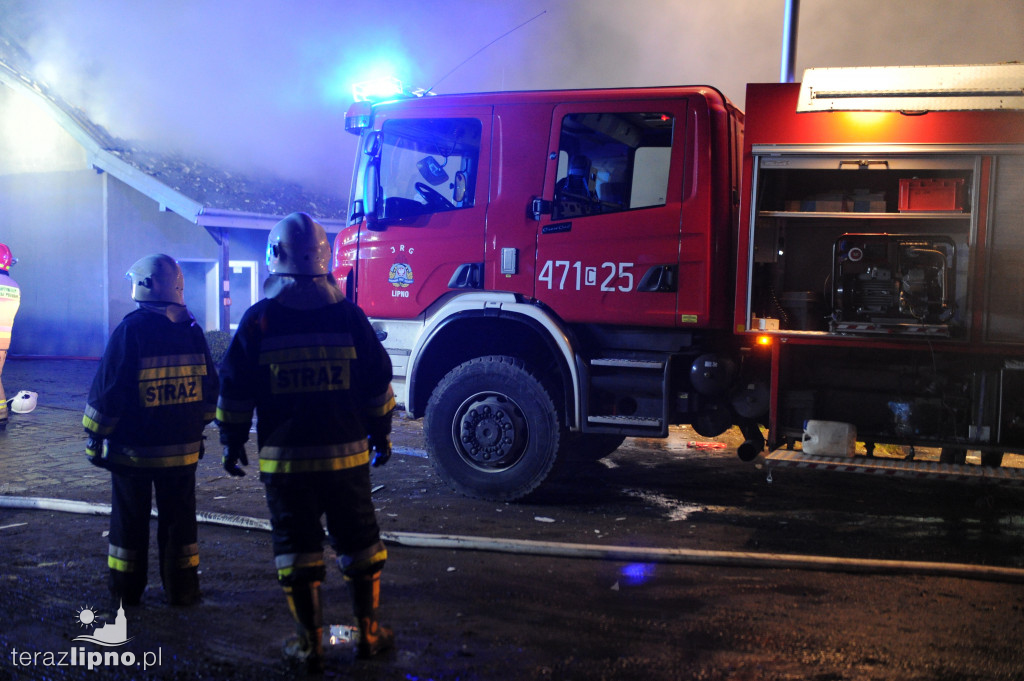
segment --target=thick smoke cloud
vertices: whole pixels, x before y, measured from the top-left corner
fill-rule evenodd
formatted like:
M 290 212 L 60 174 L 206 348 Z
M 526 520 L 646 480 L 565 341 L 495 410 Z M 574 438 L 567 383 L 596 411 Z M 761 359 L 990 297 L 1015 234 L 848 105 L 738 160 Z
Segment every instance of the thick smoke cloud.
M 36 62 L 35 75 L 118 137 L 136 139 L 160 149 L 198 155 L 232 168 L 267 171 L 316 189 L 347 194 L 354 140 L 342 130 L 350 83 L 388 65 L 403 80 L 418 86 L 436 85 L 437 92 L 708 83 L 715 86 L 742 106 L 746 82 L 778 81 L 784 0 L 445 0 L 384 0 L 361 2 L 258 0 L 0 0 L 0 20 L 6 33 L 16 39 Z M 1024 59 L 1024 3 L 1019 0 L 929 0 L 925 2 L 892 2 L 888 0 L 805 0 L 801 7 L 796 75 L 808 66 L 980 63 Z M 450 73 L 453 68 L 496 37 L 540 14 Z

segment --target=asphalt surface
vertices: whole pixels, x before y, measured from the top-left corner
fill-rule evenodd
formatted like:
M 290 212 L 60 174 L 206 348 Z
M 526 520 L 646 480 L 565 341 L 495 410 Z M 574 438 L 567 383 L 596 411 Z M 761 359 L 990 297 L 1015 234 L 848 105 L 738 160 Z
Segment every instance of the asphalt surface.
M 1024 617 L 1024 585 L 1018 580 L 827 570 L 679 565 L 617 557 L 597 560 L 521 553 L 410 547 L 392 542 L 382 587 L 382 619 L 397 630 L 397 649 L 377 660 L 357 663 L 345 642 L 329 647 L 327 678 L 423 680 L 611 679 L 648 681 L 789 679 L 898 681 L 1024 679 L 1024 651 L 1018 641 Z M 629 442 L 615 455 L 583 469 L 571 480 L 555 480 L 527 503 L 505 504 L 466 499 L 443 487 L 423 455 L 420 423 L 398 418 L 395 433 L 396 457 L 373 475 L 378 518 L 385 534 L 496 538 L 556 545 L 737 551 L 759 556 L 785 554 L 1024 568 L 1024 491 L 1018 486 L 872 480 L 865 476 L 758 468 L 738 463 L 726 437 L 721 449 L 693 448 L 683 439 Z M 87 669 L 88 653 L 112 651 L 73 640 L 84 633 L 87 612 L 112 622 L 116 608 L 105 593 L 106 516 L 48 510 L 0 509 L 0 679 L 284 679 L 298 675 L 280 660 L 280 644 L 293 626 L 274 577 L 263 490 L 254 471 L 240 480 L 223 474 L 216 445 L 196 472 L 199 512 L 234 526 L 205 523 L 199 527 L 203 604 L 185 609 L 166 606 L 154 568 L 142 607 L 126 609 L 129 643 L 119 649 L 121 657 Z M 9 358 L 2 377 L 8 397 L 25 388 L 39 393 L 39 406 L 32 414 L 14 415 L 0 439 L 0 501 L 24 498 L 109 504 L 109 475 L 85 461 L 81 415 L 96 361 L 39 359 Z M 339 575 L 332 573 L 324 586 L 326 624 L 350 623 L 347 595 Z

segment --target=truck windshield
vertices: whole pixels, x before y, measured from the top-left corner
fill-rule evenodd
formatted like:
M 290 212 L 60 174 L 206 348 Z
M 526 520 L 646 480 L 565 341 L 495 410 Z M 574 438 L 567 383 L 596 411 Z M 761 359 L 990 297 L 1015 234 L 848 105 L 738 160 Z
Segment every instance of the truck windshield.
M 363 142 L 363 154 L 353 182 L 352 205 L 367 211 L 374 211 L 378 219 L 392 220 L 464 208 L 474 205 L 482 124 L 476 119 L 397 119 L 385 121 L 380 132 L 365 132 Z M 378 182 L 374 206 L 362 205 L 366 181 Z M 352 219 L 362 217 L 354 207 Z M 366 173 L 372 163 L 378 172 Z

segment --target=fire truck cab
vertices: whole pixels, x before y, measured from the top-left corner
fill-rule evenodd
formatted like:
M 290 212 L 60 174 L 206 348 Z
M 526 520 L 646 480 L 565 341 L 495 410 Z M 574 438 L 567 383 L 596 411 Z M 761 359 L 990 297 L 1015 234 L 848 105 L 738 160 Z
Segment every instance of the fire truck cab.
M 475 496 L 512 500 L 532 491 L 560 459 L 607 454 L 627 436 L 666 436 L 670 424 L 691 423 L 713 436 L 737 422 L 728 401 L 742 367 L 731 328 L 743 115 L 720 92 L 708 86 L 645 89 L 523 92 L 418 97 L 352 105 L 345 126 L 360 137 L 348 226 L 336 238 L 333 271 L 348 293 L 368 314 L 393 361 L 397 397 L 411 416 L 423 418 L 430 455 L 439 474 L 457 490 Z M 754 418 L 749 420 L 750 433 L 760 438 Z

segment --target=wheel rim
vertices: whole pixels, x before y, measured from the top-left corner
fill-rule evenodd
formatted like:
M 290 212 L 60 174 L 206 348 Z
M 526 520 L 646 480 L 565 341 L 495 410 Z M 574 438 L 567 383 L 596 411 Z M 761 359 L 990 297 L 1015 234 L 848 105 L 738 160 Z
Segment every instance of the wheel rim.
M 529 439 L 529 428 L 519 406 L 507 396 L 499 393 L 479 393 L 470 397 L 461 404 L 453 419 L 452 434 L 456 451 L 467 464 L 479 470 L 489 472 L 501 472 L 513 466 L 522 459 Z

